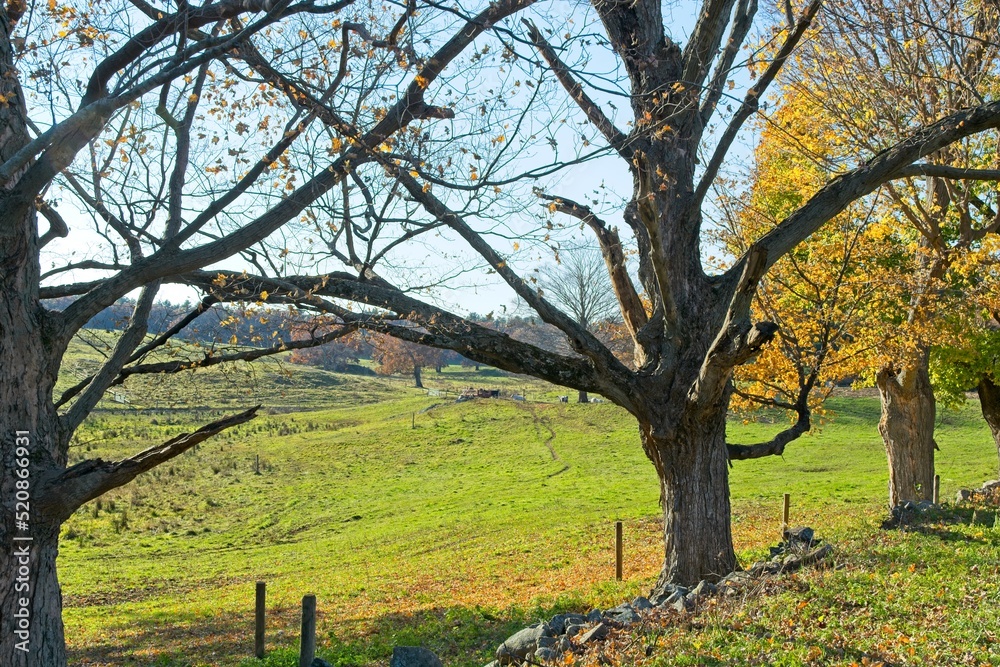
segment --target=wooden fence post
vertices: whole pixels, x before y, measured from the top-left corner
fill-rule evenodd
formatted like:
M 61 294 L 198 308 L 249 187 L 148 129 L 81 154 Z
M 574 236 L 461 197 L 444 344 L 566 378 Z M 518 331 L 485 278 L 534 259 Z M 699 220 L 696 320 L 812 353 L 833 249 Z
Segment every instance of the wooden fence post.
M 315 656 L 316 640 L 316 599 L 315 595 L 310 594 L 304 596 L 302 600 L 302 611 L 301 634 L 299 667 L 310 667 Z
M 623 525 L 622 521 L 616 521 L 615 526 L 615 539 L 616 561 L 616 580 L 620 582 L 623 578 Z
M 790 500 L 790 493 L 784 493 L 783 498 L 782 528 L 783 530 L 789 528 Z
M 937 505 L 939 504 L 940 482 L 940 476 L 935 474 L 934 478 L 933 489 L 933 493 L 932 500 L 933 504 Z
M 266 599 L 266 583 L 259 580 L 256 584 L 255 625 L 255 657 L 259 659 L 263 659 L 265 654 L 265 621 Z

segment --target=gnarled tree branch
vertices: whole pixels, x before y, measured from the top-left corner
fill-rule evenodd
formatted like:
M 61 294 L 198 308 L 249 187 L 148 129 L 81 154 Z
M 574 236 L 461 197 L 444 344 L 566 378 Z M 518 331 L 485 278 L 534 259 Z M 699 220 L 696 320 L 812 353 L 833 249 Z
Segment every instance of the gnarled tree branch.
M 120 461 L 109 462 L 99 459 L 87 460 L 70 467 L 51 479 L 42 480 L 38 504 L 43 515 L 60 522 L 66 519 L 83 504 L 129 482 L 139 475 L 179 455 L 220 432 L 251 420 L 257 415 L 260 405 L 245 411 L 208 424 L 189 434 L 182 434 L 163 443 Z

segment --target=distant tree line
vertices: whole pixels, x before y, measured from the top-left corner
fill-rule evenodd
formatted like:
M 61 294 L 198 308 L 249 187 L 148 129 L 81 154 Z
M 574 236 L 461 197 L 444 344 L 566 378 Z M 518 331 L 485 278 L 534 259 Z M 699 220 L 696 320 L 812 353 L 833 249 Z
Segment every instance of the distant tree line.
M 174 303 L 165 300 L 157 302 L 151 308 L 148 334 L 161 335 L 201 308 L 205 311 L 181 328 L 176 338 L 206 345 L 231 343 L 234 339 L 262 347 L 279 338 L 304 339 L 322 334 L 332 327 L 313 314 L 303 314 L 293 309 L 264 307 L 258 304 Z M 315 366 L 329 371 L 359 373 L 372 372 L 359 364 L 362 359 L 376 362 L 379 374 L 414 373 L 416 386 L 421 387 L 421 369 L 433 368 L 437 373 L 450 364 L 479 368 L 480 364 L 452 350 L 440 350 L 378 334 L 360 331 L 319 346 L 294 350 L 288 359 L 293 363 Z M 515 315 L 503 317 L 473 313 L 467 319 L 505 334 L 515 339 L 558 354 L 573 354 L 564 334 L 557 328 L 536 318 Z M 134 299 L 126 297 L 119 300 L 90 319 L 85 328 L 120 332 L 127 324 L 136 304 Z M 620 324 L 608 319 L 593 325 L 599 337 L 623 356 L 627 356 L 626 346 L 615 343 L 621 338 Z M 68 297 L 46 301 L 49 309 L 60 310 L 73 300 Z

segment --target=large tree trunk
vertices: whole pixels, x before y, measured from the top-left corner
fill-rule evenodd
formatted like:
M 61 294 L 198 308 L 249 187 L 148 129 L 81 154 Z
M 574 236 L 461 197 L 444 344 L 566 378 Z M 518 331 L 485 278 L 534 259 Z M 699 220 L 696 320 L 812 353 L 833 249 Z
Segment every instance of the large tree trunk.
M 10 324 L 21 327 L 34 318 L 11 320 L 28 316 L 18 305 L 21 299 L 9 297 L 11 290 L 6 273 L 0 320 L 0 442 L 2 454 L 2 481 L 3 515 L 0 524 L 0 643 L 0 665 L 7 667 L 64 667 L 66 663 L 62 618 L 62 600 L 56 573 L 56 561 L 61 520 L 44 516 L 39 510 L 41 480 L 47 479 L 64 468 L 57 446 L 58 436 L 54 415 L 49 414 L 51 403 L 46 391 L 47 372 L 37 353 L 41 347 L 38 330 L 20 337 Z
M 909 500 L 918 501 L 932 499 L 933 491 L 935 441 L 933 435 L 934 431 L 936 403 L 930 383 L 926 352 L 904 369 L 884 368 L 877 374 L 877 384 L 881 398 L 882 412 L 878 429 L 883 438 L 889 465 L 889 507 Z
M 414 367 L 415 388 L 424 388 L 422 383 L 421 374 L 421 367 L 415 364 Z
M 728 481 L 728 460 L 725 438 L 725 408 L 720 406 L 716 413 L 696 419 L 683 418 L 669 430 L 671 436 L 658 435 L 647 425 L 641 425 L 643 445 L 653 461 L 659 475 L 664 523 L 664 564 L 654 592 L 659 591 L 666 583 L 694 584 L 703 579 L 716 581 L 737 568 L 730 523 L 731 512 Z
M 0 237 L 0 422 L 2 517 L 0 521 L 0 638 L 0 665 L 7 667 L 64 667 L 66 661 L 61 614 L 62 602 L 55 569 L 61 518 L 46 517 L 39 509 L 42 483 L 65 468 L 65 448 L 61 446 L 61 436 L 51 398 L 57 369 L 52 365 L 45 343 L 53 338 L 37 298 L 38 265 L 34 249 L 37 239 L 34 210 L 28 210 L 17 219 L 6 219 L 7 233 Z M 21 234 L 9 233 L 19 226 Z
M 55 568 L 61 519 L 53 520 L 39 511 L 40 485 L 65 466 L 65 451 L 51 397 L 58 368 L 47 348 L 54 338 L 50 320 L 37 300 L 39 275 L 37 222 L 34 206 L 9 191 L 0 191 L 0 205 L 4 218 L 0 230 L 0 476 L 0 513 L 0 664 L 4 667 L 64 667 L 66 663 L 60 591 Z M 6 160 L 29 141 L 23 97 L 15 72 L 10 42 L 11 23 L 7 12 L 0 6 L 0 91 L 7 100 L 0 108 L 0 163 Z
M 588 403 L 589 401 L 588 392 L 581 390 L 578 393 L 578 403 Z
M 977 391 L 980 401 L 982 414 L 989 427 L 998 450 L 998 456 L 1000 456 L 1000 388 L 990 377 L 984 376 L 980 381 L 977 387 Z

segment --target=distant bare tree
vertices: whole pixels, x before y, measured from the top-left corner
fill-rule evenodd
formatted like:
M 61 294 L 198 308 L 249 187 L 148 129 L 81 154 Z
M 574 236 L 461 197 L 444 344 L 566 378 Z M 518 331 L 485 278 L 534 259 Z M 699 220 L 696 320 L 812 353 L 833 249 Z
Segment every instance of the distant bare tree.
M 571 316 L 582 328 L 593 332 L 602 321 L 620 318 L 618 303 L 604 260 L 598 251 L 587 248 L 560 253 L 561 262 L 553 267 L 548 267 L 542 271 L 539 282 L 542 292 L 551 303 Z M 581 389 L 578 393 L 578 401 L 585 404 L 589 401 L 587 391 Z

